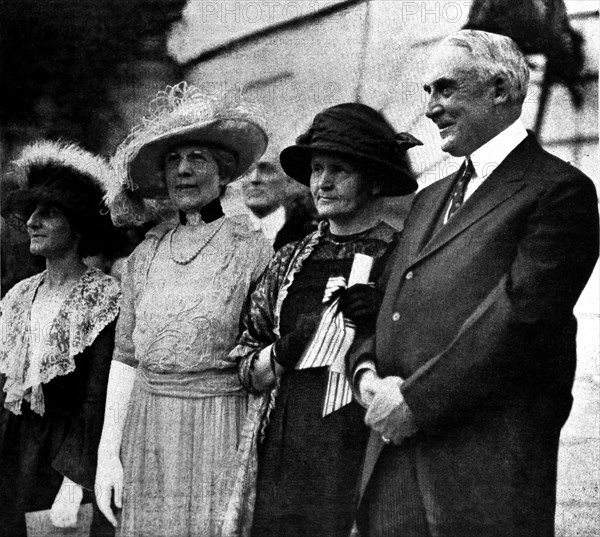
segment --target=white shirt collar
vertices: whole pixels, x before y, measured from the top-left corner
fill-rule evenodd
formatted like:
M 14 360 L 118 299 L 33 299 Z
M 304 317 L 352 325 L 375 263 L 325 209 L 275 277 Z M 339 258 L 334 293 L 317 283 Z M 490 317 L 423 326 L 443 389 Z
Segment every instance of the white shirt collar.
M 470 156 L 478 179 L 482 181 L 493 172 L 496 167 L 528 136 L 527 132 L 521 121 L 518 120 L 473 152 Z
M 269 240 L 273 243 L 277 234 L 285 224 L 286 218 L 285 208 L 282 206 L 279 207 L 264 217 L 262 218 L 257 217 L 254 213 L 250 212 L 250 217 L 255 229 L 261 229 L 268 240 Z

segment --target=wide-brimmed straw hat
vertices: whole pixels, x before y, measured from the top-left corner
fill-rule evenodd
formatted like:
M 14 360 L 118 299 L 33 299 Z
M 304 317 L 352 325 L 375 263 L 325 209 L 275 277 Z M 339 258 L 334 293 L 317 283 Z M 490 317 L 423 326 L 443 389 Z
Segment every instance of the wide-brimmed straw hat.
M 323 151 L 333 153 L 342 157 L 350 157 L 353 161 L 361 163 L 369 173 L 368 179 L 378 180 L 382 187 L 382 196 L 399 196 L 414 192 L 417 188 L 417 183 L 408 163 L 406 150 L 423 143 L 409 133 L 396 133 L 394 129 L 381 114 L 369 106 L 358 103 L 344 103 L 329 108 L 316 115 L 310 129 L 296 139 L 296 144 L 285 148 L 280 155 L 280 162 L 285 172 L 295 180 L 305 185 L 310 185 L 311 169 L 311 159 L 314 151 Z
M 24 229 L 26 221 L 40 203 L 56 207 L 62 211 L 76 231 L 81 234 L 83 249 L 80 253 L 85 256 L 98 254 L 110 247 L 114 232 L 104 200 L 106 185 L 114 181 L 114 171 L 104 159 L 94 155 L 75 144 L 43 140 L 24 147 L 3 176 L 3 185 L 1 209 L 2 214 L 13 227 Z
M 192 85 L 183 82 L 159 92 L 150 105 L 150 114 L 131 133 L 116 151 L 113 164 L 119 175 L 119 184 L 109 192 L 108 198 L 114 222 L 120 225 L 134 224 L 149 220 L 152 213 L 169 202 L 164 173 L 164 160 L 168 151 L 177 146 L 188 143 L 202 144 L 226 150 L 234 156 L 235 164 L 228 179 L 232 181 L 240 177 L 260 158 L 267 148 L 268 136 L 257 110 L 246 104 L 229 105 L 205 94 Z

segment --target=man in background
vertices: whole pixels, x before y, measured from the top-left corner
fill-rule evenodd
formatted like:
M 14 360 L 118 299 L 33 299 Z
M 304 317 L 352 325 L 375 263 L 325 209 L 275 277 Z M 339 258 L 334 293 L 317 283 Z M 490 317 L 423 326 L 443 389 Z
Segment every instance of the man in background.
M 289 178 L 283 171 L 279 162 L 279 151 L 270 150 L 258 163 L 256 167 L 242 184 L 244 202 L 249 210 L 251 219 L 256 229 L 261 229 L 265 235 L 273 244 L 276 251 L 286 244 L 301 239 L 316 228 L 316 213 L 308 190 Z

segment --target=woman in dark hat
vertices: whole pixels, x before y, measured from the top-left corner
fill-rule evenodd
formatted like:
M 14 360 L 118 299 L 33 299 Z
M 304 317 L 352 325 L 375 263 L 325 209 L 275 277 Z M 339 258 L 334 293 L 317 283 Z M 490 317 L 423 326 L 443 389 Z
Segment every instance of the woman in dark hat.
M 239 329 L 240 313 L 251 285 L 257 280 L 274 252 L 260 230 L 254 230 L 247 217 L 225 217 L 219 199 L 223 186 L 240 177 L 265 151 L 268 138 L 255 113 L 243 106 L 231 107 L 204 95 L 198 89 L 183 83 L 161 92 L 152 104 L 153 111 L 119 148 L 114 159 L 119 181 L 109 193 L 112 218 L 123 225 L 155 218 L 155 212 L 173 213 L 176 219 L 155 225 L 129 258 L 123 279 L 123 298 L 108 389 L 107 409 L 121 410 L 107 415 L 99 448 L 97 480 L 98 504 L 113 524 L 118 525 L 110 505 L 113 494 L 117 508 L 122 506 L 117 535 L 136 537 L 143 535 L 166 537 L 217 535 L 225 498 L 227 467 L 234 462 L 248 400 L 239 380 L 235 363 L 228 358 Z
M 30 238 L 30 252 L 45 258 L 46 270 L 15 285 L 1 301 L 0 386 L 0 536 L 26 536 L 25 512 L 51 509 L 51 520 L 57 526 L 75 525 L 82 497 L 90 500 L 94 485 L 97 449 L 102 425 L 106 388 L 113 346 L 115 320 L 118 312 L 119 286 L 114 279 L 84 264 L 83 257 L 100 254 L 108 247 L 113 229 L 103 202 L 104 186 L 113 172 L 105 162 L 76 146 L 50 142 L 40 142 L 26 147 L 15 164 L 16 188 L 5 194 L 2 205 L 3 216 L 11 223 L 25 225 Z
M 416 190 L 417 184 L 410 171 L 406 158 L 406 150 L 420 142 L 407 133 L 397 134 L 382 115 L 364 104 L 347 103 L 331 107 L 318 114 L 309 130 L 298 138 L 296 144 L 283 150 L 280 159 L 284 171 L 297 181 L 310 187 L 321 222 L 317 231 L 298 242 L 282 248 L 274 258 L 252 294 L 241 337 L 231 356 L 238 361 L 242 382 L 250 393 L 259 395 L 251 408 L 258 417 L 253 431 L 247 431 L 245 475 L 238 490 L 238 513 L 228 513 L 242 527 L 238 534 L 248 530 L 252 495 L 245 492 L 256 476 L 252 464 L 252 442 L 264 432 L 264 439 L 258 447 L 258 469 L 256 499 L 251 535 L 255 537 L 278 536 L 348 537 L 353 522 L 358 474 L 368 435 L 362 407 L 350 397 L 328 406 L 347 386 L 332 374 L 332 364 L 309 360 L 310 352 L 304 353 L 320 321 L 323 307 L 334 302 L 323 295 L 334 287 L 341 277 L 348 278 L 355 254 L 364 254 L 376 259 L 370 281 L 377 281 L 385 257 L 390 250 L 396 234 L 394 229 L 381 221 L 377 210 L 379 197 L 406 195 Z M 356 337 L 363 337 L 373 330 L 379 304 L 378 293 L 372 285 L 362 284 L 332 295 L 338 297 L 339 310 L 356 325 Z

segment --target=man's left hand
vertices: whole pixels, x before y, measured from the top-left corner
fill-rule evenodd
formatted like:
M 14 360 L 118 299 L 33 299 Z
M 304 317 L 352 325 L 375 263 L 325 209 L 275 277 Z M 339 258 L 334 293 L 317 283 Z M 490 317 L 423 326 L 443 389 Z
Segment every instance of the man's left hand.
M 391 442 L 398 445 L 404 440 L 417 432 L 417 428 L 411 411 L 404 399 L 400 390 L 403 380 L 399 377 L 391 376 L 381 379 L 378 384 L 376 392 L 370 402 L 365 418 L 365 423 L 374 431 L 380 434 L 386 443 Z

